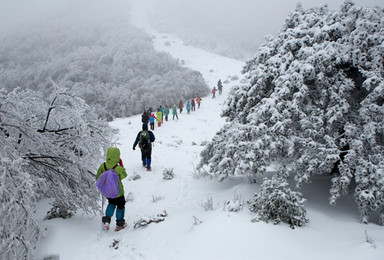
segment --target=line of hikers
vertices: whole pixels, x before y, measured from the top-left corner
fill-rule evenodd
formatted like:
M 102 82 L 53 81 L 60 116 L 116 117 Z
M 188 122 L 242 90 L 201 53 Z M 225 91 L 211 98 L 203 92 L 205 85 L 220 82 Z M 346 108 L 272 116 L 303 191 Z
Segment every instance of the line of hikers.
M 111 221 L 111 217 L 116 213 L 116 226 L 115 231 L 118 231 L 128 226 L 124 218 L 125 214 L 125 205 L 124 188 L 122 183 L 122 179 L 126 178 L 127 174 L 120 156 L 120 150 L 115 147 L 110 147 L 107 152 L 105 162 L 101 164 L 97 172 L 96 179 L 96 185 L 107 199 L 108 203 L 105 214 L 102 218 L 103 226 L 103 230 L 109 230 L 109 226 Z M 178 105 L 179 106 L 173 105 L 171 109 L 166 105 L 165 107 L 160 106 L 155 113 L 151 108 L 143 112 L 142 117 L 142 130 L 138 132 L 133 145 L 133 150 L 135 150 L 138 144 L 141 151 L 142 164 L 149 172 L 151 169 L 151 162 L 152 144 L 155 140 L 155 136 L 152 131 L 148 130 L 148 122 L 150 125 L 151 130 L 154 130 L 155 120 L 160 128 L 164 120 L 168 122 L 168 117 L 171 111 L 173 119 L 178 118 L 177 111 L 178 108 L 181 114 L 185 105 L 181 100 Z M 188 114 L 192 111 L 195 111 L 197 105 L 199 110 L 202 99 L 199 97 L 187 100 L 185 107 Z M 218 85 L 220 94 L 221 94 L 222 88 L 221 81 L 219 80 Z M 215 87 L 212 94 L 215 95 Z
M 219 91 L 219 95 L 223 94 L 222 93 L 223 87 L 221 80 L 220 78 L 219 81 L 217 83 L 218 90 L 215 86 L 212 90 L 212 99 L 216 97 L 216 92 L 217 90 Z
M 170 113 L 172 114 L 172 120 L 176 119 L 178 120 L 179 119 L 177 111 L 178 108 L 181 114 L 182 112 L 184 107 L 184 103 L 180 100 L 180 101 L 177 107 L 175 103 L 171 108 L 171 109 L 166 105 L 164 108 L 160 105 L 154 113 L 152 108 L 149 109 L 144 111 L 142 115 L 142 123 L 144 124 L 149 123 L 150 125 L 150 129 L 153 130 L 155 129 L 155 122 L 157 122 L 157 126 L 160 127 L 164 122 L 164 118 L 166 122 L 167 121 Z M 201 97 L 196 97 L 198 98 L 193 98 L 187 101 L 185 105 L 186 110 L 188 114 L 192 111 L 196 111 L 196 103 L 199 109 L 202 101 Z
M 127 226 L 127 224 L 124 218 L 125 214 L 125 206 L 124 187 L 122 183 L 122 180 L 127 177 L 127 174 L 120 156 L 120 150 L 115 147 L 111 147 L 107 150 L 106 161 L 100 165 L 96 175 L 96 185 L 100 190 L 103 195 L 107 198 L 108 204 L 105 212 L 105 216 L 102 217 L 103 229 L 105 230 L 109 230 L 112 215 L 114 215 L 116 209 L 116 226 L 115 231 L 119 231 Z M 156 140 L 153 132 L 148 130 L 148 123 L 143 123 L 141 132 L 140 130 L 137 135 L 133 145 L 133 150 L 135 150 L 137 145 L 139 145 L 141 152 L 142 165 L 149 171 L 151 171 L 151 163 L 152 143 Z

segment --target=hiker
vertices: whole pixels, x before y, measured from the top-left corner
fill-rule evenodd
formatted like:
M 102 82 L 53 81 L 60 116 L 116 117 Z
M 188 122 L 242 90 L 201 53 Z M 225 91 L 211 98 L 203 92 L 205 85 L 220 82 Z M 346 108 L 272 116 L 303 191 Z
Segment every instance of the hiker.
M 169 110 L 168 106 L 166 105 L 164 109 L 164 116 L 166 121 L 168 121 L 168 116 L 170 111 Z
M 215 86 L 212 90 L 212 99 L 215 98 L 215 94 L 217 89 L 216 88 Z
M 173 121 L 176 115 L 177 120 L 178 118 L 177 111 L 177 107 L 175 103 L 172 109 Z
M 160 109 L 158 109 L 156 114 L 157 120 L 156 118 L 158 125 L 158 127 L 160 127 L 162 123 L 162 113 Z
M 147 111 L 144 111 L 142 115 L 142 123 L 144 123 L 148 124 L 149 120 L 149 117 Z
M 180 99 L 180 101 L 178 107 L 180 110 L 180 115 L 182 113 L 184 104 L 183 103 Z
M 200 104 L 202 100 L 200 97 L 200 96 L 196 99 L 196 103 L 198 104 L 198 110 L 200 108 Z
M 219 92 L 219 95 L 223 94 L 222 93 L 223 86 L 220 78 L 217 84 Z
M 191 103 L 189 99 L 186 104 L 186 109 L 188 114 L 190 114 L 191 107 Z
M 121 180 L 127 177 L 126 169 L 122 166 L 122 162 L 120 158 L 120 150 L 115 147 L 110 147 L 107 151 L 106 158 L 106 162 L 102 163 L 99 168 L 97 172 L 96 179 L 97 180 L 101 174 L 111 169 L 117 174 L 118 178 L 119 193 L 116 198 L 107 198 L 109 203 L 106 209 L 105 216 L 102 217 L 103 227 L 105 230 L 109 230 L 109 226 L 111 221 L 111 217 L 113 216 L 116 208 L 116 227 L 115 231 L 118 231 L 126 227 L 127 225 L 124 218 L 125 212 L 125 205 L 124 188 Z
M 191 110 L 194 111 L 195 111 L 195 106 L 196 102 L 195 104 L 195 100 L 196 99 L 192 98 L 191 103 Z
M 162 123 L 163 123 L 164 115 L 164 110 L 161 104 L 159 108 L 161 113 L 162 113 L 161 122 Z
M 154 129 L 155 120 L 157 119 L 155 115 L 153 114 L 155 113 L 151 113 L 149 118 L 150 126 L 151 130 L 155 130 Z
M 155 140 L 155 136 L 154 136 L 153 132 L 148 130 L 148 125 L 143 123 L 142 127 L 142 131 L 139 132 L 133 145 L 133 149 L 134 151 L 138 143 L 141 150 L 142 160 L 142 164 L 149 172 L 151 169 L 151 160 L 152 144 Z

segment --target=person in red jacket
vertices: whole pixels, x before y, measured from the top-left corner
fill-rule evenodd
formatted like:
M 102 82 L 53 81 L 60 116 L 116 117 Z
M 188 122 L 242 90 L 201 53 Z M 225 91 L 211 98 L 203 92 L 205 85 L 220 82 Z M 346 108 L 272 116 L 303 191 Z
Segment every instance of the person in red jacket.
M 195 100 L 193 97 L 191 100 L 191 111 L 195 111 Z
M 180 113 L 182 113 L 184 105 L 182 101 L 180 101 L 178 107 L 180 109 Z

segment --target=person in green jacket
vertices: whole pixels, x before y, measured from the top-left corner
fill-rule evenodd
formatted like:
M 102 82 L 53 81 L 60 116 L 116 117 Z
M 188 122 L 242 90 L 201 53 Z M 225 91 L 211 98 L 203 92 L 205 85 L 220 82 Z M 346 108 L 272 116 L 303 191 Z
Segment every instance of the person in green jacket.
M 176 115 L 177 120 L 178 118 L 177 112 L 177 108 L 176 104 L 175 104 L 172 109 L 173 121 Z
M 166 105 L 164 109 L 164 112 L 165 120 L 168 121 L 168 116 L 170 111 L 167 105 Z
M 125 169 L 122 165 L 120 157 L 120 150 L 115 147 L 110 147 L 107 151 L 106 162 L 101 164 L 99 168 L 96 177 L 96 181 L 102 173 L 113 168 L 119 178 L 118 180 L 119 184 L 119 193 L 116 198 L 107 198 L 109 203 L 106 209 L 106 215 L 102 217 L 102 221 L 104 225 L 104 230 L 109 230 L 109 226 L 111 221 L 111 218 L 114 214 L 116 208 L 116 227 L 115 231 L 118 231 L 126 227 L 126 223 L 124 218 L 125 212 L 125 206 L 124 187 L 121 181 L 128 176 Z

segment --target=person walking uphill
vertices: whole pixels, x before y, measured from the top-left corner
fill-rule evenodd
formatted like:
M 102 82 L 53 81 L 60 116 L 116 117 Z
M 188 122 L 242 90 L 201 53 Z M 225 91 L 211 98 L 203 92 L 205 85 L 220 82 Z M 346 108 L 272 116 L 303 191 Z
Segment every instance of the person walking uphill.
M 182 101 L 180 101 L 178 107 L 180 110 L 180 115 L 182 113 L 184 105 Z
M 147 112 L 148 111 L 144 111 L 142 115 L 142 123 L 148 123 L 149 121 L 149 116 Z
M 195 111 L 195 103 L 196 105 L 195 100 L 193 97 L 191 100 L 191 110 L 194 111 Z
M 147 172 L 151 170 L 151 162 L 152 144 L 155 140 L 155 136 L 154 136 L 153 132 L 148 130 L 148 125 L 143 123 L 142 127 L 142 131 L 139 132 L 137 136 L 133 145 L 133 150 L 135 150 L 138 143 L 141 150 L 142 160 L 142 165 L 147 168 Z
M 198 108 L 199 110 L 200 106 L 202 99 L 201 100 L 200 96 L 196 99 L 196 103 L 198 104 Z
M 122 183 L 122 179 L 126 178 L 127 174 L 125 169 L 122 165 L 120 158 L 120 150 L 115 147 L 110 147 L 107 151 L 106 162 L 102 163 L 97 171 L 96 180 L 99 180 L 100 175 L 105 174 L 106 171 L 113 169 L 118 177 L 118 181 L 119 191 L 117 197 L 113 198 L 107 198 L 109 203 L 106 209 L 105 216 L 102 217 L 102 221 L 104 225 L 104 230 L 109 230 L 109 226 L 111 221 L 111 218 L 114 214 L 116 208 L 116 227 L 115 231 L 118 231 L 126 227 L 127 225 L 124 218 L 125 214 L 125 205 L 124 188 Z
M 176 115 L 177 120 L 178 118 L 179 120 L 177 112 L 177 107 L 175 103 L 173 107 L 172 106 L 172 111 L 173 119 L 173 121 Z
M 162 117 L 163 119 L 162 113 L 160 109 L 158 109 L 156 114 L 157 120 L 156 118 L 158 125 L 158 127 L 160 127 L 162 123 Z
M 188 114 L 190 114 L 191 107 L 191 103 L 189 99 L 186 104 L 186 109 Z
M 153 114 L 155 113 L 151 113 L 149 118 L 149 122 L 150 124 L 151 130 L 155 130 L 154 129 L 155 120 L 157 119 L 155 115 Z
M 167 105 L 166 105 L 164 109 L 164 113 L 165 121 L 168 121 L 168 116 L 170 111 Z

